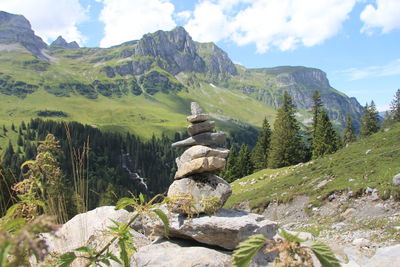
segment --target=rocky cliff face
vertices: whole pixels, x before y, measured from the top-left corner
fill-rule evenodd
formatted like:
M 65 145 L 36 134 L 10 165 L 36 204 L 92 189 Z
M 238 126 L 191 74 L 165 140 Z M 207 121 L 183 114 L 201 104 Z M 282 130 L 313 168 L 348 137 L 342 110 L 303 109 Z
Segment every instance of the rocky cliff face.
M 28 20 L 24 16 L 11 14 L 0 10 L 0 44 L 5 44 L 18 43 L 22 45 L 33 54 L 38 58 L 47 59 L 47 57 L 42 53 L 42 49 L 47 48 L 47 44 L 43 42 L 41 38 L 35 35 Z
M 325 72 L 318 69 L 299 66 L 283 66 L 274 68 L 252 69 L 248 70 L 250 73 L 263 74 L 269 77 L 262 88 L 251 86 L 243 86 L 239 88 L 246 94 L 253 95 L 258 99 L 276 108 L 280 106 L 281 97 L 286 90 L 291 96 L 297 108 L 302 109 L 311 109 L 313 104 L 312 97 L 314 90 L 319 91 L 324 104 L 328 111 L 329 117 L 344 126 L 346 115 L 350 113 L 354 120 L 354 125 L 357 129 L 360 126 L 358 121 L 363 111 L 363 107 L 359 104 L 355 98 L 350 98 L 334 89 L 330 85 Z M 305 123 L 310 122 L 307 118 L 303 118 Z
M 58 36 L 58 38 L 54 41 L 52 42 L 50 46 L 51 48 L 55 47 L 59 47 L 69 49 L 74 49 L 79 48 L 79 44 L 75 41 L 70 42 L 68 43 L 62 36 Z
M 128 75 L 139 75 L 150 69 L 153 65 L 157 66 L 173 75 L 176 75 L 181 72 L 191 72 L 204 73 L 210 78 L 217 81 L 226 79 L 233 75 L 237 75 L 237 71 L 235 66 L 226 53 L 214 44 L 210 43 L 203 44 L 194 42 L 190 36 L 183 27 L 177 27 L 171 31 L 159 31 L 144 35 L 142 39 L 135 41 L 125 43 L 117 47 L 124 48 L 117 58 L 132 58 L 117 66 L 113 67 L 113 71 L 123 76 Z M 108 77 L 112 76 L 111 68 L 106 70 Z M 106 61 L 113 58 L 105 58 L 101 59 Z

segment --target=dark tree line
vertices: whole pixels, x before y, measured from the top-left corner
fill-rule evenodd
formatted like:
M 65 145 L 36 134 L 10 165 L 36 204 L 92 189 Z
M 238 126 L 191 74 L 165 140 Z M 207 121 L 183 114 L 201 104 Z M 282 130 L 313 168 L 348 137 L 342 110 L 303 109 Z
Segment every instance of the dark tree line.
M 89 178 L 89 208 L 93 208 L 99 205 L 113 204 L 112 201 L 124 196 L 136 195 L 141 192 L 147 195 L 151 195 L 164 192 L 171 182 L 176 167 L 174 162 L 178 152 L 171 148 L 172 140 L 164 135 L 159 138 L 153 137 L 147 141 L 142 140 L 134 135 L 130 134 L 123 135 L 118 133 L 103 132 L 98 129 L 75 122 L 69 122 L 66 129 L 65 123 L 38 119 L 33 119 L 28 124 L 23 123 L 19 128 L 20 135 L 18 137 L 17 145 L 13 146 L 10 142 L 4 153 L 2 161 L 2 172 L 7 174 L 7 179 L 11 179 L 11 172 L 17 179 L 22 180 L 20 167 L 22 163 L 35 157 L 38 141 L 44 140 L 48 133 L 53 134 L 60 143 L 62 154 L 59 158 L 60 166 L 66 177 L 67 187 L 72 188 L 72 168 L 70 147 L 80 151 L 85 143 L 89 143 L 88 164 L 84 167 Z M 144 178 L 147 188 L 136 178 L 135 173 Z M 2 195 L 11 190 L 2 183 L 1 188 Z M 71 137 L 71 144 L 69 144 L 67 136 L 67 128 Z M 181 134 L 177 133 L 175 138 L 181 139 Z M 10 180 L 8 187 L 13 184 Z

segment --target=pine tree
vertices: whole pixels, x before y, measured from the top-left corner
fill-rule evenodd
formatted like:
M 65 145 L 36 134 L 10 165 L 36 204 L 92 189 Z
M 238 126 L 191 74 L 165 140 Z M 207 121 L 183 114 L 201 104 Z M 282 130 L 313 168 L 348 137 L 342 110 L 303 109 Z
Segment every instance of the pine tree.
M 315 135 L 313 139 L 313 146 L 312 155 L 313 159 L 318 158 L 326 154 L 330 154 L 335 152 L 338 148 L 337 140 L 337 136 L 329 119 L 327 112 L 323 108 L 318 115 L 318 121 L 317 126 L 315 130 Z
M 17 142 L 18 146 L 23 146 L 23 139 L 21 135 L 18 135 L 18 137 Z
M 248 147 L 246 144 L 242 144 L 240 148 L 237 160 L 238 176 L 236 177 L 241 178 L 250 174 L 253 173 L 254 168 L 253 164 L 251 160 L 251 155 L 249 151 Z
M 6 128 L 4 124 L 3 125 L 3 135 L 6 136 L 7 136 L 7 134 L 8 130 Z
M 348 144 L 355 141 L 356 140 L 356 136 L 355 135 L 353 126 L 351 116 L 348 114 L 346 117 L 345 129 L 344 131 L 343 142 L 344 144 Z
M 271 137 L 271 148 L 268 157 L 268 165 L 272 168 L 277 168 L 292 165 L 302 161 L 302 150 L 304 147 L 301 137 L 299 124 L 295 117 L 295 107 L 289 94 L 285 91 L 283 98 L 282 105 L 277 111 L 276 119 L 274 123 L 274 130 Z
M 378 114 L 374 101 L 371 101 L 370 105 L 366 104 L 364 108 L 364 113 L 362 117 L 361 118 L 361 136 L 364 137 L 368 136 L 379 131 L 379 121 Z
M 259 170 L 267 168 L 268 164 L 267 165 L 268 159 L 268 155 L 270 147 L 270 141 L 272 132 L 268 121 L 265 117 L 263 123 L 263 124 L 259 134 L 258 140 L 253 150 L 252 155 L 252 159 L 255 170 Z
M 312 131 L 311 135 L 313 139 L 315 137 L 315 133 L 318 123 L 319 114 L 320 114 L 323 108 L 323 103 L 318 91 L 316 90 L 315 90 L 312 97 L 313 103 L 311 111 L 313 117 L 312 120 Z
M 12 123 L 11 128 L 12 131 L 16 132 L 15 126 L 14 123 Z
M 10 140 L 7 148 L 6 149 L 3 158 L 3 165 L 9 167 L 13 166 L 13 158 L 15 153 L 14 150 L 13 146 Z
M 238 155 L 234 146 L 231 146 L 224 171 L 220 174 L 222 178 L 223 178 L 228 182 L 232 182 L 238 178 L 239 177 L 239 173 L 238 164 L 237 166 Z
M 400 122 L 400 89 L 398 89 L 391 104 L 390 112 L 391 114 L 392 119 L 396 122 Z

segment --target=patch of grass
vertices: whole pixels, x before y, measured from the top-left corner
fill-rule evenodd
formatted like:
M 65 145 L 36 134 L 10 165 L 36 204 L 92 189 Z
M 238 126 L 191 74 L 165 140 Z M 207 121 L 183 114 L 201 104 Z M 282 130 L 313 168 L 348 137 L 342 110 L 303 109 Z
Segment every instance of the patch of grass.
M 266 169 L 232 182 L 233 193 L 224 206 L 231 207 L 235 204 L 248 200 L 251 208 L 263 206 L 271 201 L 286 202 L 291 200 L 295 195 L 308 195 L 312 204 L 317 206 L 332 193 L 336 191 L 342 191 L 363 192 L 367 187 L 376 188 L 381 196 L 386 194 L 386 198 L 390 197 L 399 200 L 400 189 L 392 184 L 393 175 L 400 173 L 400 124 L 396 124 L 393 128 L 386 132 L 380 132 L 374 135 L 351 144 L 335 153 L 305 164 L 277 169 Z

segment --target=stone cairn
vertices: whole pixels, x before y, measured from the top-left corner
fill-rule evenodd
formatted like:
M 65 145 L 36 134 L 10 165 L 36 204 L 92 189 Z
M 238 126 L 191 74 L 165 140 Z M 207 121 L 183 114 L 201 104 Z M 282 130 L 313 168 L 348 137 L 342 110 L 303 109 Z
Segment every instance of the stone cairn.
M 226 139 L 225 132 L 213 132 L 215 125 L 215 121 L 208 121 L 209 117 L 208 114 L 204 114 L 198 103 L 192 101 L 191 106 L 191 115 L 186 118 L 191 123 L 187 130 L 191 137 L 184 140 L 173 143 L 171 147 L 188 147 L 182 155 L 176 159 L 178 169 L 174 178 L 176 179 L 169 188 L 167 196 L 179 204 L 172 207 L 176 212 L 187 213 L 178 206 L 186 201 L 193 207 L 196 213 L 203 213 L 207 211 L 207 202 L 213 201 L 213 209 L 217 210 L 222 207 L 232 192 L 230 184 L 214 174 L 219 171 L 224 169 L 229 151 L 228 149 L 214 147 L 224 143 Z

